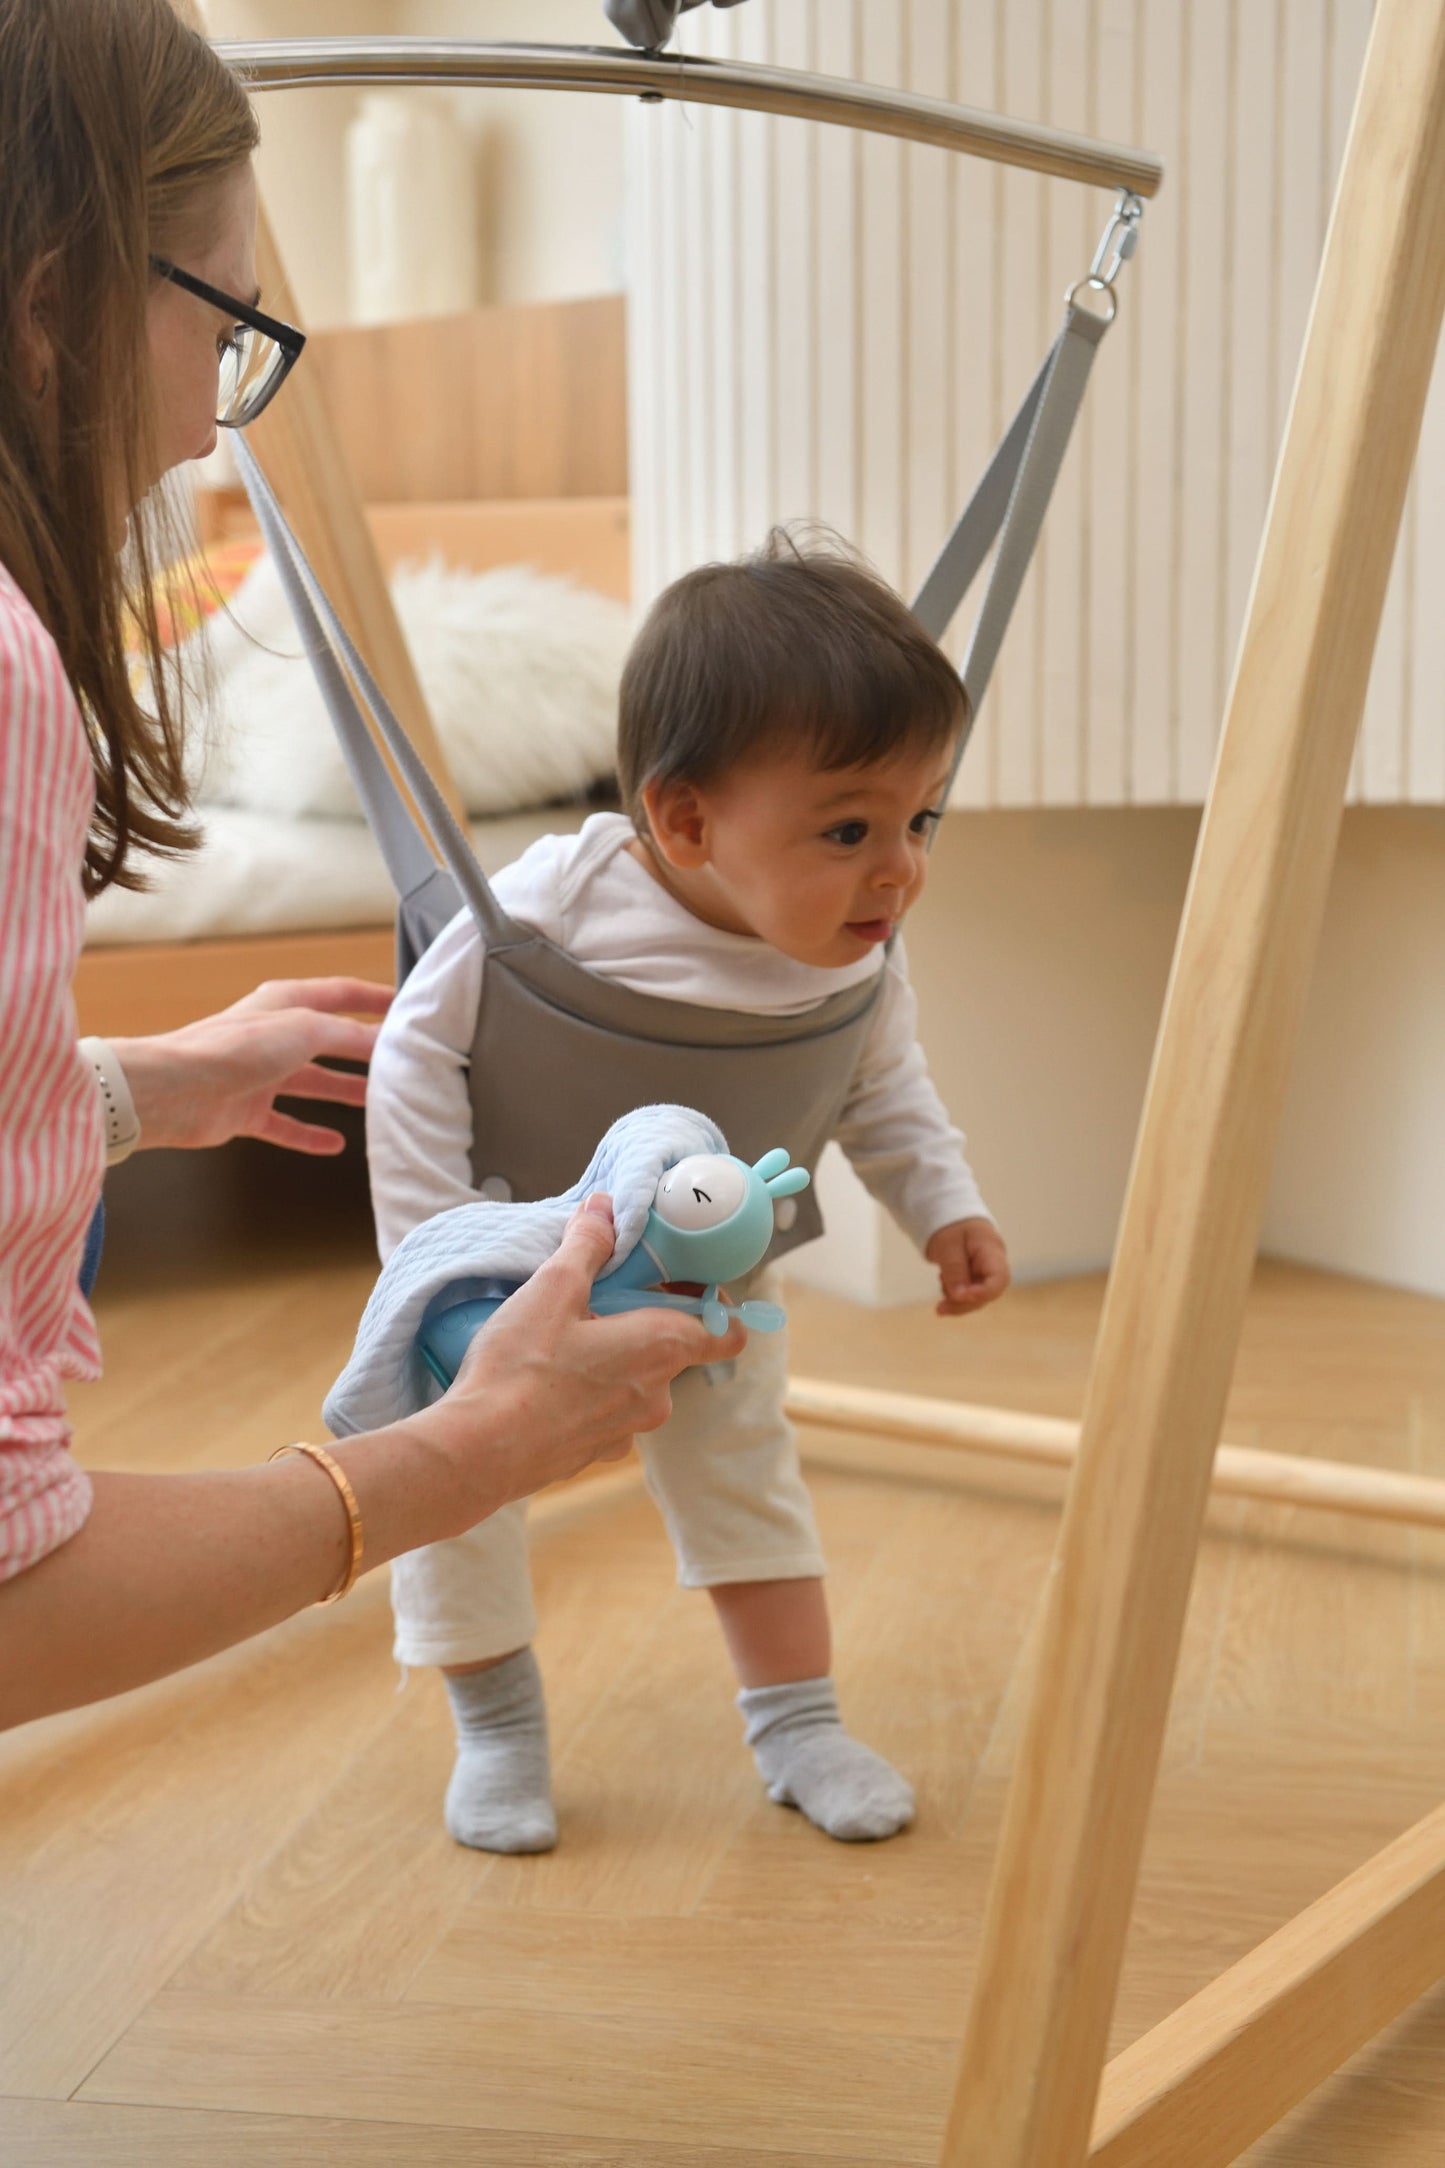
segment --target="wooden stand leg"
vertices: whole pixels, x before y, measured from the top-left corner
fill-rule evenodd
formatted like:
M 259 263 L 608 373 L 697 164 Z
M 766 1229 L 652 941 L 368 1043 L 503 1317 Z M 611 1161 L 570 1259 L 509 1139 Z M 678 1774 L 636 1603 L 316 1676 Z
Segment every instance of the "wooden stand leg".
M 1377 10 L 1181 931 L 1083 1418 L 1079 1457 L 1050 1584 L 1036 1690 L 1008 1802 L 943 2158 L 950 2168 L 1078 2168 L 1086 2153 L 1213 1455 L 1221 1422 L 1293 1039 L 1318 936 L 1350 758 L 1445 298 L 1445 4 L 1440 0 L 1382 0 Z
M 1088 2160 L 1091 2168 L 1224 2168 L 1414 2000 L 1445 1968 L 1445 1808 L 1439 1808 L 1352 1874 L 1111 2062 L 1104 2074 Z

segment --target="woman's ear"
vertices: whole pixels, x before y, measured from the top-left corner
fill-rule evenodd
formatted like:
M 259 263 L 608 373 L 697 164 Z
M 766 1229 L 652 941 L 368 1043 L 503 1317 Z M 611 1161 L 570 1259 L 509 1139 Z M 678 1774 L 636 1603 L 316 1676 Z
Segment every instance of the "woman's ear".
M 20 286 L 17 313 L 17 355 L 22 389 L 37 405 L 47 402 L 55 377 L 55 344 L 52 330 L 56 259 L 53 251 L 37 260 Z
M 710 856 L 706 805 L 702 794 L 693 783 L 673 778 L 647 783 L 640 794 L 653 845 L 667 864 L 677 870 L 690 870 L 706 864 Z

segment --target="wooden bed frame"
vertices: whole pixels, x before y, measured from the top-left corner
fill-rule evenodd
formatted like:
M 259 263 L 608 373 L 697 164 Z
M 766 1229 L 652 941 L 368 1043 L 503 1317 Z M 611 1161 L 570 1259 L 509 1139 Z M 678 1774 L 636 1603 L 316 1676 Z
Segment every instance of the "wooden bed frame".
M 625 601 L 630 585 L 626 458 L 624 306 L 620 295 L 575 302 L 478 310 L 462 316 L 312 335 L 304 362 L 285 389 L 288 401 L 307 379 L 335 428 L 338 444 L 366 497 L 366 525 L 383 568 L 437 551 L 451 563 L 478 570 L 524 562 Z M 341 974 L 390 981 L 393 965 L 392 927 L 380 924 L 225 939 L 86 948 L 73 984 L 82 1033 L 123 1036 L 168 1030 L 238 998 L 266 978 Z M 256 531 L 243 491 L 210 491 L 198 498 L 198 528 L 206 546 Z M 433 743 L 428 759 L 445 787 L 451 783 Z M 414 728 L 413 734 L 426 752 L 430 732 Z

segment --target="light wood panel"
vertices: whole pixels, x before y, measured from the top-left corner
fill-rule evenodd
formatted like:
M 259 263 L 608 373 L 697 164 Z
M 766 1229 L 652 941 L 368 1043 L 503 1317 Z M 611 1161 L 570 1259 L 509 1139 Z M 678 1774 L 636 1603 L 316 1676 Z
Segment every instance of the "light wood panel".
M 1081 1444 L 1046 1615 L 1037 1691 L 1006 1818 L 944 2157 L 1005 2168 L 1067 2168 L 1084 2157 L 1215 1445 L 1219 1433 L 1288 1061 L 1318 933 L 1354 735 L 1445 301 L 1445 13 L 1399 0 L 1377 11 L 1184 919 L 1084 1414 Z
M 478 309 L 456 316 L 313 334 L 305 357 L 348 451 L 361 497 L 367 501 L 625 496 L 628 490 L 625 367 L 625 304 L 619 294 L 580 300 Z
M 626 601 L 630 591 L 629 510 L 625 497 L 411 501 L 368 504 L 364 513 L 383 565 L 390 571 L 402 562 L 440 555 L 447 564 L 478 571 L 521 563 Z M 204 515 L 202 545 L 256 538 L 257 526 L 243 491 L 206 491 L 199 500 Z
M 805 2011 L 785 2026 L 748 2021 L 746 1977 L 736 1977 L 732 2021 L 699 2023 L 654 2013 L 645 2024 L 631 2014 L 581 2017 L 559 2006 L 547 2015 L 410 2003 L 392 2006 L 252 2004 L 241 1998 L 162 1993 L 80 2090 L 83 2100 L 153 2101 L 160 2090 L 177 2105 L 247 2107 L 265 2097 L 282 2113 L 420 2122 L 445 2127 L 608 2138 L 623 2148 L 639 2135 L 674 2145 L 695 2142 L 699 2128 L 724 2133 L 721 2158 L 748 2162 L 781 2147 L 828 2158 L 856 2152 L 859 2130 L 886 2132 L 893 2161 L 928 2160 L 946 2085 L 951 2044 L 940 2035 L 887 2038 L 863 2054 L 855 2033 L 834 2034 L 808 2023 Z
M 624 497 L 593 497 L 384 504 L 368 505 L 367 516 L 384 564 L 390 566 L 439 554 L 446 563 L 480 572 L 504 565 L 524 565 L 625 602 L 630 594 L 629 507 Z
M 395 967 L 395 934 L 389 926 L 213 941 L 91 948 L 81 953 L 73 986 L 81 1034 L 131 1036 L 170 1030 L 238 1000 L 266 979 L 342 974 L 392 984 Z
M 281 2116 L 268 2113 L 184 2111 L 174 2109 L 13 2100 L 0 2102 L 0 2142 L 27 2168 L 152 2168 L 163 2161 L 185 2168 L 357 2168 L 535 2168 L 620 2168 L 621 2156 L 614 2140 L 564 2134 L 556 2129 L 527 2133 L 444 2129 L 416 2122 L 370 2122 L 343 2117 Z M 745 2159 L 731 2144 L 715 2149 L 692 2138 L 675 2145 L 632 2134 L 626 2141 L 626 2168 L 743 2168 Z M 755 2156 L 759 2168 L 816 2168 L 819 2156 L 811 2147 L 801 2150 L 767 2148 Z M 835 2168 L 876 2168 L 871 2159 L 835 2155 Z

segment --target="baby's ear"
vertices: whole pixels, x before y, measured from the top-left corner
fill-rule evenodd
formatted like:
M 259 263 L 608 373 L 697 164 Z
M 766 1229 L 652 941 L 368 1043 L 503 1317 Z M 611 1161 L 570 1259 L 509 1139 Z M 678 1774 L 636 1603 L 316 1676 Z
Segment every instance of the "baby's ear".
M 707 820 L 702 795 L 694 784 L 679 778 L 666 778 L 646 783 L 641 793 L 641 803 L 654 846 L 668 864 L 684 871 L 707 863 Z

